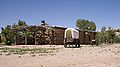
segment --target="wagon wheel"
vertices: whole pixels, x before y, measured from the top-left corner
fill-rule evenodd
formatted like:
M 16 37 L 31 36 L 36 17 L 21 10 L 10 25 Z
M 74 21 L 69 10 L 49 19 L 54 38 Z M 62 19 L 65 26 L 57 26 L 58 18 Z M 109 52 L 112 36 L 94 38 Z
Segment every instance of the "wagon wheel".
M 67 47 L 67 43 L 65 38 L 64 48 L 65 47 Z
M 64 44 L 64 47 L 67 47 L 67 44 Z

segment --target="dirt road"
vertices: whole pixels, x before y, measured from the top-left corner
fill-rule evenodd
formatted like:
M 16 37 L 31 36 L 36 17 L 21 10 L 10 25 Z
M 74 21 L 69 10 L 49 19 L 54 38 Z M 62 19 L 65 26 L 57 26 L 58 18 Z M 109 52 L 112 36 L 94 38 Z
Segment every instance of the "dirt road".
M 52 55 L 48 54 L 49 55 L 41 55 L 37 54 L 33 57 L 28 54 L 23 55 L 19 56 L 21 55 L 11 55 L 7 56 L 3 55 L 0 56 L 0 67 L 120 67 L 120 45 L 109 45 L 111 46 L 98 47 L 94 46 L 96 47 L 85 46 L 80 48 L 65 48 L 62 46 L 42 46 L 43 47 L 49 47 L 56 48 L 60 48 L 59 50 Z M 37 46 L 37 47 L 41 47 L 41 46 Z

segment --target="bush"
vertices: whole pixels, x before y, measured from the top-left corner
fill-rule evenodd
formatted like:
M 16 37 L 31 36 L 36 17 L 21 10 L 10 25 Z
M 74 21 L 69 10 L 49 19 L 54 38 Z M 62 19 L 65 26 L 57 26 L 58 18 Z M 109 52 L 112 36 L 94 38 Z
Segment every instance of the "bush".
M 108 30 L 105 29 L 107 28 L 103 27 L 102 30 L 101 32 L 97 32 L 96 36 L 96 40 L 97 44 L 103 44 L 116 43 L 120 43 L 120 37 L 116 36 L 115 32 L 110 28 L 112 27 L 108 27 Z M 104 28 L 104 31 L 103 29 Z

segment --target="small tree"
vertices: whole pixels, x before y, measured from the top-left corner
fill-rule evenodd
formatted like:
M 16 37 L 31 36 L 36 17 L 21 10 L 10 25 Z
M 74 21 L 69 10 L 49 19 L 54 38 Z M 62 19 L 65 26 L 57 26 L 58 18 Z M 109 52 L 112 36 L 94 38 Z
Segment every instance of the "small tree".
M 23 21 L 19 20 L 18 23 L 18 27 L 22 27 L 27 25 L 25 21 Z
M 104 25 L 101 30 L 101 32 L 105 32 L 106 31 L 106 27 Z
M 10 25 L 8 25 L 4 28 L 0 28 L 2 29 L 2 33 L 3 39 L 4 44 L 11 45 L 12 45 L 13 42 L 14 44 L 14 37 L 12 29 Z
M 3 39 L 2 40 L 4 44 L 8 45 L 12 45 L 14 42 L 16 45 L 16 37 L 18 33 L 17 30 L 25 26 L 26 26 L 26 22 L 24 21 L 19 20 L 18 23 L 18 25 L 15 24 L 15 23 L 12 25 L 8 25 L 4 28 L 0 28 L 2 29 L 1 35 L 2 34 Z
M 98 43 L 106 43 L 104 44 L 111 43 L 119 43 L 120 42 L 120 38 L 118 36 L 117 37 L 115 33 L 110 26 L 109 26 L 107 30 L 106 29 L 105 25 L 103 28 L 102 26 L 101 32 L 98 32 L 96 38 Z
M 95 31 L 96 30 L 96 26 L 94 22 L 92 21 L 87 20 L 83 19 L 79 19 L 76 21 L 76 25 L 79 29 L 91 31 Z

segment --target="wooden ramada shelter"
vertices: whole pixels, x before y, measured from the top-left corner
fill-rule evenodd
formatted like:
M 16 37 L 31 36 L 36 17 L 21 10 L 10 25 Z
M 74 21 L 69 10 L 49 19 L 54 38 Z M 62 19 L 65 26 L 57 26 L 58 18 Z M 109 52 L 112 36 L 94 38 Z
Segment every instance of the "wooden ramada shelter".
M 66 28 L 65 27 L 51 26 L 43 26 L 39 25 L 41 26 L 28 26 L 21 28 L 17 29 L 16 32 L 23 32 L 28 31 L 26 32 L 30 32 L 32 33 L 28 36 L 27 37 L 27 44 L 30 45 L 45 45 L 49 44 L 58 45 L 63 45 L 64 43 L 64 36 Z M 96 32 L 92 32 L 88 31 L 79 30 L 79 36 L 80 44 L 91 44 L 92 40 L 95 40 L 96 34 Z M 16 38 L 16 44 L 19 45 L 24 45 L 25 43 L 25 37 L 21 35 L 17 35 Z
M 64 40 L 65 30 L 68 28 L 57 26 L 43 26 L 39 25 L 41 26 L 27 26 L 17 29 L 16 28 L 14 32 L 19 33 L 19 34 L 17 34 L 15 35 L 16 39 L 16 43 L 14 44 L 20 45 L 24 45 L 25 43 L 25 36 L 24 36 L 20 34 L 21 32 L 27 32 L 25 31 L 32 33 L 28 36 L 27 37 L 27 45 L 44 45 L 49 44 L 58 45 L 62 45 L 64 44 Z M 93 44 L 91 43 L 93 39 L 94 40 L 95 40 L 96 34 L 96 32 L 88 31 L 79 30 L 79 36 L 80 44 Z M 0 35 L 0 42 L 2 42 L 2 35 Z

